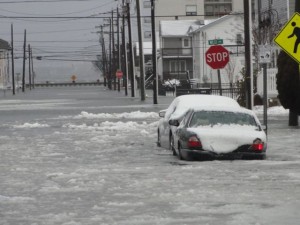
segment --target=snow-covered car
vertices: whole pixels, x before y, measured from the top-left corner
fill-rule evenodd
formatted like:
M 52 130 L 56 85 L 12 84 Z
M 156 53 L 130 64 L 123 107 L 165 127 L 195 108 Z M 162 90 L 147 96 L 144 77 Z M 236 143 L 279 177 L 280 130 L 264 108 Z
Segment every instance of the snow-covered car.
M 188 95 L 182 95 L 175 98 L 168 107 L 168 108 L 159 112 L 159 116 L 162 118 L 159 121 L 157 131 L 157 145 L 161 147 L 167 148 L 171 150 L 171 142 L 173 134 L 177 128 L 176 126 L 169 125 L 169 120 L 174 120 L 175 119 L 180 122 L 185 113 L 190 109 L 195 107 L 208 106 L 218 105 L 219 106 L 226 106 L 234 108 L 240 108 L 240 105 L 233 99 L 228 97 L 222 96 L 209 95 L 201 94 L 192 94 Z
M 266 155 L 267 143 L 266 135 L 257 117 L 253 111 L 243 108 L 221 107 L 216 106 L 214 107 L 209 106 L 205 107 L 196 107 L 187 111 L 181 122 L 175 118 L 169 121 L 170 125 L 177 127 L 177 128 L 172 137 L 171 146 L 173 153 L 181 159 L 189 160 L 192 159 L 218 159 L 223 158 L 228 159 L 265 159 Z

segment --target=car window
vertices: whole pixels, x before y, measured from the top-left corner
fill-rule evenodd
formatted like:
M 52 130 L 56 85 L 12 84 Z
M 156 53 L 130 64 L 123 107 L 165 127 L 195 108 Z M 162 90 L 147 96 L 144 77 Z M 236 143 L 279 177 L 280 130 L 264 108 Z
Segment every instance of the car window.
M 205 126 L 212 126 L 220 124 L 221 125 L 230 125 L 232 124 L 237 125 L 241 125 L 258 126 L 256 122 L 254 117 L 252 115 L 245 113 L 235 112 L 215 111 L 198 111 L 193 114 L 193 115 L 189 125 L 190 127 Z
M 172 101 L 172 102 L 167 109 L 165 115 L 165 119 L 169 119 L 171 115 L 174 111 L 176 109 L 177 101 L 176 99 Z
M 180 126 L 184 126 L 184 125 L 188 124 L 190 118 L 192 113 L 194 112 L 190 110 L 186 112 L 180 124 Z
M 189 125 L 191 127 L 203 126 L 207 126 L 210 125 L 209 114 L 207 112 L 203 111 L 199 112 L 195 112 L 193 115 Z

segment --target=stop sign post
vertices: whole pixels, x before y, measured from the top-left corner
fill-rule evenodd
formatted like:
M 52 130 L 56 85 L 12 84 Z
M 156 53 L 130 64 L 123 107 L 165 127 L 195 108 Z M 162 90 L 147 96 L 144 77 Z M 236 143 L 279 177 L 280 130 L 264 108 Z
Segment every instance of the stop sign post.
M 206 59 L 206 63 L 213 69 L 217 69 L 218 71 L 218 81 L 219 85 L 220 95 L 222 95 L 222 89 L 221 82 L 220 69 L 224 68 L 228 63 L 229 61 L 229 51 L 221 45 L 213 45 L 207 50 L 205 55 Z
M 225 67 L 229 61 L 229 51 L 221 45 L 213 45 L 207 50 L 205 55 L 206 57 L 206 63 L 213 69 L 221 69 Z

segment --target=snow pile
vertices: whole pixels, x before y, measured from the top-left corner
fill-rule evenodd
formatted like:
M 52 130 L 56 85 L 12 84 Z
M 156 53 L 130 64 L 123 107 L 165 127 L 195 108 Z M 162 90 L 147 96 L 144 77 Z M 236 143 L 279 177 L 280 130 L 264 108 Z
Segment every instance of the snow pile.
M 139 111 L 120 113 L 113 113 L 111 114 L 107 113 L 103 113 L 95 114 L 82 111 L 80 114 L 74 117 L 76 119 L 84 119 L 82 118 L 91 119 L 101 119 L 105 118 L 110 119 L 118 119 L 122 118 L 135 119 L 157 118 L 159 118 L 158 114 L 155 112 L 143 112 Z
M 15 125 L 12 127 L 17 128 L 40 128 L 51 127 L 47 124 L 33 123 L 25 123 L 22 125 Z
M 139 123 L 131 121 L 125 122 L 120 122 L 122 121 L 114 122 L 106 121 L 99 124 L 97 123 L 92 124 L 94 125 L 88 125 L 84 123 L 79 125 L 77 124 L 72 124 L 70 123 L 62 126 L 65 128 L 68 128 L 74 130 L 85 130 L 94 131 L 111 132 L 115 132 L 126 133 L 135 132 L 139 130 L 141 135 L 146 136 L 153 132 L 157 127 L 158 123 L 158 122 L 149 123 L 145 122 Z
M 34 201 L 35 199 L 30 197 L 14 196 L 13 197 L 0 195 L 0 202 L 9 203 L 25 203 L 30 201 Z
M 268 115 L 273 116 L 280 116 L 278 115 L 287 116 L 289 113 L 289 109 L 286 109 L 281 106 L 272 106 L 274 107 L 269 107 L 267 110 Z M 261 106 L 254 106 L 253 111 L 254 111 L 256 115 L 263 115 L 264 111 L 263 113 L 263 106 L 259 105 Z

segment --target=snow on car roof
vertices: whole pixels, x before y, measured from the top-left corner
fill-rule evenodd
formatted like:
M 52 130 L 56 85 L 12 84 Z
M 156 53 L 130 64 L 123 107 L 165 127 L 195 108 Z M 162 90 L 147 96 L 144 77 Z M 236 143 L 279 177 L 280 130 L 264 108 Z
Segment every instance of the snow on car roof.
M 209 105 L 206 105 L 202 106 L 196 106 L 192 108 L 195 111 L 203 111 L 201 110 L 208 111 L 219 111 L 234 112 L 245 113 L 253 115 L 256 114 L 251 110 L 247 109 L 243 107 L 236 107 L 221 105 L 220 106 L 216 105 L 212 105 L 208 106 Z
M 239 109 L 240 105 L 239 106 L 238 102 L 231 98 L 223 96 L 210 95 L 200 94 L 192 94 L 190 95 L 184 95 L 177 97 L 178 101 L 178 105 L 183 106 L 196 106 L 199 102 L 199 106 L 208 106 L 212 105 L 227 106 L 238 107 Z
M 240 108 L 240 106 L 237 101 L 231 98 L 223 96 L 208 95 L 200 94 L 192 94 L 190 95 L 184 95 L 176 97 L 174 101 L 178 101 L 177 102 L 176 110 L 175 110 L 172 115 L 172 119 L 175 119 L 180 117 L 184 115 L 186 111 L 190 109 L 190 108 L 199 107 L 213 107 L 211 106 L 227 107 Z

